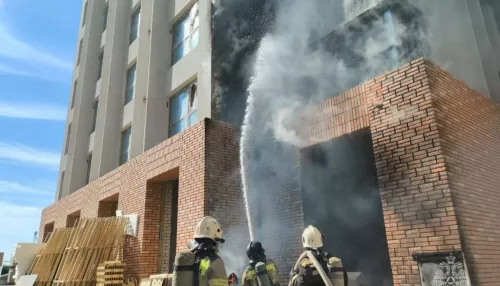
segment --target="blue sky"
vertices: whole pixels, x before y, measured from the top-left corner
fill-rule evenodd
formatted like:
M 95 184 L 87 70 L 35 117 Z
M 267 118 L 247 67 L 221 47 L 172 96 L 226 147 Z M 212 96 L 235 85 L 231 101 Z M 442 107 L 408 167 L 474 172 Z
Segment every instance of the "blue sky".
M 65 126 L 65 120 L 70 93 L 71 77 L 76 50 L 82 0 L 46 0 L 42 2 L 30 0 L 0 0 L 0 127 L 2 131 L 0 135 L 0 252 L 10 253 L 15 242 L 32 242 L 33 232 L 38 229 L 42 209 L 54 201 Z

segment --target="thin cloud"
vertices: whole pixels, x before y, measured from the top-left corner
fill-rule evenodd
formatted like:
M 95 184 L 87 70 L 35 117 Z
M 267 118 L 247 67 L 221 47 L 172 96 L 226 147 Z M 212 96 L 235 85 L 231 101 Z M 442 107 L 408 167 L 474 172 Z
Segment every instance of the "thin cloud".
M 0 193 L 4 194 L 17 195 L 45 195 L 55 193 L 55 189 L 43 183 L 36 186 L 32 185 L 25 185 L 15 182 L 3 180 L 0 180 Z
M 59 106 L 51 105 L 40 103 L 26 102 L 22 102 L 4 101 L 0 100 L 0 117 L 20 118 L 25 119 L 49 120 L 54 121 L 65 121 L 66 117 L 66 108 Z
M 19 38 L 9 30 L 6 24 L 1 18 L 1 12 L 0 17 L 0 62 L 0 73 L 27 76 L 34 76 L 46 79 L 59 81 L 65 78 L 69 78 L 68 76 L 71 72 L 73 68 L 73 63 L 50 53 L 43 51 Z M 10 63 L 7 66 L 6 62 Z
M 0 224 L 2 227 L 2 235 L 0 235 L 0 252 L 9 253 L 13 250 L 15 244 L 19 242 L 33 242 L 34 232 L 38 231 L 41 215 L 41 207 L 36 207 L 26 206 L 21 204 L 11 203 L 0 201 Z
M 7 162 L 14 163 L 33 164 L 42 167 L 47 167 L 51 169 L 57 169 L 60 162 L 60 155 L 59 153 L 40 150 L 27 146 L 20 144 L 13 144 L 5 142 L 0 142 L 0 159 Z

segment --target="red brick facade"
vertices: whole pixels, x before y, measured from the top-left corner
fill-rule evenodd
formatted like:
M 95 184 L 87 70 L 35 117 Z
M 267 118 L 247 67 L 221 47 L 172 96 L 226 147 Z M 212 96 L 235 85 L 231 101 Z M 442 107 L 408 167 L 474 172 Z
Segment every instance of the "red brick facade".
M 205 215 L 215 215 L 225 230 L 235 226 L 246 225 L 244 212 L 236 212 L 243 207 L 238 168 L 238 140 L 232 128 L 227 124 L 209 121 L 205 119 L 186 131 L 165 141 L 120 167 L 43 210 L 40 228 L 41 238 L 51 229 L 53 224 L 55 228 L 65 227 L 67 223 L 67 216 L 80 211 L 81 218 L 113 215 L 116 208 L 111 200 L 118 198 L 118 208 L 125 214 L 138 214 L 139 219 L 138 237 L 126 237 L 125 246 L 126 276 L 140 278 L 165 270 L 164 263 L 158 260 L 160 223 L 162 211 L 162 193 L 167 182 L 179 179 L 177 235 L 177 251 L 185 249 L 187 241 L 192 238 L 196 223 Z M 209 192 L 219 192 L 220 196 L 216 200 L 209 199 L 207 193 Z M 164 254 L 160 259 L 168 261 L 168 254 Z M 164 230 L 171 222 L 165 222 L 161 229 Z
M 498 206 L 500 201 L 500 106 L 481 96 L 462 83 L 438 68 L 429 66 L 427 71 L 431 88 L 433 92 L 438 123 L 452 196 L 460 228 L 461 239 L 472 278 L 476 285 L 500 285 L 500 210 Z
M 464 250 L 473 285 L 499 285 L 500 277 L 498 252 L 500 246 L 499 233 L 499 211 L 496 206 L 500 199 L 500 107 L 482 96 L 429 62 L 420 59 L 323 102 L 318 106 L 319 116 L 312 125 L 309 137 L 311 144 L 328 140 L 362 128 L 370 128 L 372 136 L 393 276 L 395 285 L 420 285 L 418 267 L 411 254 L 455 250 Z
M 318 104 L 318 117 L 312 124 L 309 136 L 311 145 L 328 140 L 364 128 L 371 130 L 394 285 L 420 285 L 418 267 L 411 254 L 443 251 L 464 250 L 473 285 L 500 285 L 500 211 L 497 205 L 500 199 L 500 107 L 480 95 L 432 64 L 420 59 Z M 227 237 L 237 240 L 236 251 L 243 253 L 248 240 L 240 182 L 238 139 L 230 125 L 205 119 L 193 127 L 162 143 L 78 191 L 58 201 L 43 211 L 39 237 L 43 237 L 53 221 L 55 228 L 66 226 L 71 218 L 66 217 L 79 211 L 81 217 L 108 216 L 116 207 L 126 214 L 135 213 L 139 215 L 139 233 L 137 238 L 127 237 L 125 257 L 127 276 L 144 277 L 153 273 L 169 271 L 170 237 L 164 234 L 170 232 L 171 193 L 170 182 L 179 179 L 176 251 L 185 249 L 186 243 L 192 236 L 195 225 L 203 215 L 212 215 L 220 221 Z M 283 186 L 283 199 L 276 208 L 276 215 L 281 218 L 290 235 L 274 238 L 288 251 L 272 253 L 271 247 L 269 256 L 276 260 L 282 272 L 282 282 L 300 252 L 300 235 L 304 226 L 300 191 L 291 179 L 291 186 Z M 117 196 L 117 206 L 112 204 L 109 199 Z

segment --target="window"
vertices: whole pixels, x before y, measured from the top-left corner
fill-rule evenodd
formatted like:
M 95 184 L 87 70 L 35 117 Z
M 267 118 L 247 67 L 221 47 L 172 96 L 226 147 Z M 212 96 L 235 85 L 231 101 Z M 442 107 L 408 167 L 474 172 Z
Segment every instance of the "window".
M 104 51 L 101 51 L 99 57 L 99 64 L 98 75 L 97 79 L 99 80 L 101 78 L 102 72 L 103 61 Z
M 71 101 L 71 108 L 74 108 L 75 99 L 76 95 L 77 85 L 77 80 L 75 80 L 73 87 L 73 91 Z
M 102 29 L 103 33 L 105 31 L 107 27 L 107 23 L 108 15 L 109 5 L 106 4 L 106 5 L 103 12 L 104 13 L 103 22 L 103 31 Z
M 98 101 L 97 99 L 94 103 L 93 107 L 94 111 L 93 118 L 92 133 L 95 132 L 96 126 L 96 122 L 98 110 Z
M 62 191 L 64 183 L 65 173 L 65 172 L 64 170 L 61 174 L 60 182 L 59 187 L 59 200 L 62 196 Z
M 188 86 L 188 87 L 181 91 L 170 99 L 170 105 L 169 128 L 169 137 L 170 137 L 181 132 L 188 127 L 193 126 L 197 121 L 197 114 L 196 107 L 197 101 L 196 90 L 197 86 L 195 83 Z
M 87 10 L 88 2 L 86 1 L 84 5 L 83 12 L 82 27 L 85 25 L 86 21 Z
M 90 153 L 87 159 L 87 169 L 86 180 L 86 184 L 88 184 L 90 180 L 90 175 L 92 160 L 92 153 Z
M 198 42 L 199 30 L 199 15 L 198 2 L 174 25 L 173 30 L 174 34 L 173 39 L 173 64 L 177 63 L 181 59 L 193 49 L 197 46 Z
M 136 64 L 134 64 L 127 72 L 126 92 L 125 99 L 125 105 L 131 101 L 134 97 L 135 77 L 136 68 Z
M 69 144 L 71 134 L 71 123 L 68 125 L 67 134 L 65 146 L 65 154 L 64 152 L 65 156 L 68 152 L 69 146 Z
M 127 129 L 122 132 L 121 141 L 121 146 L 120 159 L 119 164 L 122 165 L 128 161 L 129 157 L 130 142 L 131 132 L 131 127 L 128 127 Z
M 81 56 L 83 44 L 83 39 L 81 39 L 79 43 L 78 53 L 77 60 L 77 67 L 80 63 Z
M 139 34 L 140 16 L 140 6 L 133 14 L 131 20 L 130 39 L 130 43 L 131 43 L 137 39 Z

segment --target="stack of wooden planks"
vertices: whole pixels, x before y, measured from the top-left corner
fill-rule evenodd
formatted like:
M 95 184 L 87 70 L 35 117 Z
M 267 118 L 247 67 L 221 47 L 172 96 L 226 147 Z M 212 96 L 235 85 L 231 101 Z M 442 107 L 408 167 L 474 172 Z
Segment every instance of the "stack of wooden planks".
M 35 284 L 37 286 L 47 286 L 51 285 L 64 252 L 66 246 L 72 232 L 72 228 L 62 228 L 60 229 L 56 229 L 50 236 L 45 246 L 42 247 L 38 252 L 27 274 L 29 275 L 38 274 Z
M 125 264 L 119 261 L 109 261 L 103 263 L 98 266 L 97 271 L 97 286 L 114 286 L 112 285 L 120 286 L 124 286 L 124 270 Z
M 53 285 L 54 286 L 77 285 L 96 285 L 96 273 L 98 265 L 104 262 L 109 261 L 121 260 L 123 255 L 123 241 L 126 229 L 128 219 L 124 217 L 111 217 L 107 218 L 101 218 L 79 219 L 73 228 L 57 229 L 50 237 L 47 243 L 40 255 L 35 261 L 36 265 L 32 266 L 33 270 L 30 274 L 39 274 L 35 286 Z

